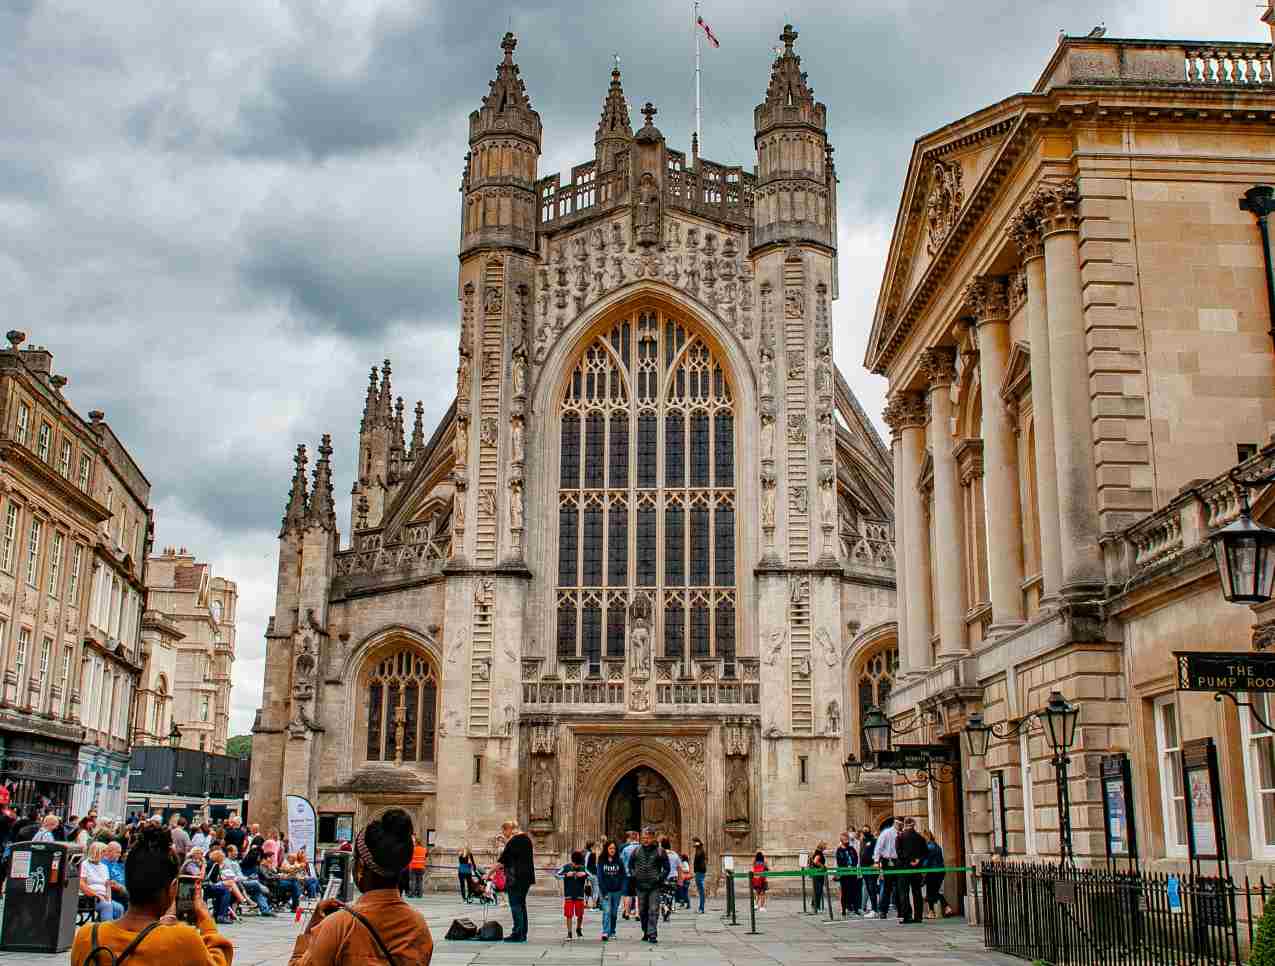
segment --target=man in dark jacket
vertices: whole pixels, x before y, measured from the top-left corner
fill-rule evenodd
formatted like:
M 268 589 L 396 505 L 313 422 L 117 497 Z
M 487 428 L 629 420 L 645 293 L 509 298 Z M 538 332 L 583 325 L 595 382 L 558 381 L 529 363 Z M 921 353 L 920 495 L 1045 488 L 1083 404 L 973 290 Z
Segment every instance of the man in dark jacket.
M 846 918 L 851 913 L 859 916 L 861 909 L 862 879 L 857 875 L 839 875 L 842 918 Z M 847 832 L 841 832 L 840 841 L 835 854 L 835 863 L 837 868 L 841 869 L 858 867 L 859 855 Z
M 639 917 L 643 927 L 643 941 L 658 944 L 658 925 L 660 914 L 659 890 L 669 873 L 669 865 L 666 853 L 657 844 L 653 828 L 647 827 L 642 832 L 641 845 L 632 855 L 630 862 L 630 873 L 634 881 L 639 904 Z
M 528 924 L 526 900 L 527 894 L 535 879 L 533 843 L 528 835 L 519 830 L 516 822 L 508 821 L 502 824 L 502 833 L 506 839 L 506 843 L 496 862 L 504 869 L 506 880 L 506 889 L 513 921 L 512 930 L 506 941 L 527 942 Z
M 897 868 L 909 871 L 897 877 L 896 900 L 899 912 L 899 921 L 904 924 L 921 923 L 924 909 L 923 898 L 924 865 L 927 857 L 928 845 L 925 839 L 917 832 L 915 819 L 910 817 L 904 820 L 904 827 L 897 839 Z

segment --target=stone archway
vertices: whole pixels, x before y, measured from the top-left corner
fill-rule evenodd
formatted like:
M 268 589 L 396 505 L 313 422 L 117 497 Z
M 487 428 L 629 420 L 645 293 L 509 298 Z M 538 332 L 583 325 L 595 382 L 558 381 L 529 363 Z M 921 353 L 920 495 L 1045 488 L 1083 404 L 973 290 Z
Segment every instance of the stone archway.
M 590 736 L 582 739 L 595 747 L 596 757 L 578 761 L 575 790 L 571 842 L 583 843 L 607 833 L 608 807 L 617 788 L 631 773 L 644 771 L 658 777 L 668 791 L 658 793 L 665 805 L 667 821 L 663 823 L 671 839 L 682 845 L 698 834 L 711 844 L 718 838 L 708 826 L 708 800 L 713 793 L 712 780 L 705 772 L 705 734 L 690 736 L 653 735 L 635 736 Z M 659 789 L 647 788 L 653 801 Z M 669 813 L 669 804 L 676 804 L 676 813 Z
M 609 795 L 604 814 L 604 832 L 608 838 L 621 841 L 627 831 L 652 827 L 658 836 L 680 837 L 682 829 L 680 804 L 675 791 L 666 779 L 657 771 L 645 766 L 639 766 L 620 778 Z

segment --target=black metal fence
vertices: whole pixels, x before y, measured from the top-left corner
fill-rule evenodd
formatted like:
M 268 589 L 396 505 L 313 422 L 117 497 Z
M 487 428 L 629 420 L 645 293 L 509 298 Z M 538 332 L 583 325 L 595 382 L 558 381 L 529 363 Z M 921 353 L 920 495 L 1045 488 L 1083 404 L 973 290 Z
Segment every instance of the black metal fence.
M 1242 891 L 1246 902 L 1252 904 L 1251 889 L 1239 890 L 1230 880 L 1216 877 L 1063 868 L 1040 864 L 988 863 L 981 870 L 985 946 L 1020 958 L 1064 966 L 1088 966 L 1092 964 L 1229 964 L 1241 962 L 1237 921 L 1237 894 Z M 1254 916 L 1250 906 L 1248 918 L 1251 930 Z

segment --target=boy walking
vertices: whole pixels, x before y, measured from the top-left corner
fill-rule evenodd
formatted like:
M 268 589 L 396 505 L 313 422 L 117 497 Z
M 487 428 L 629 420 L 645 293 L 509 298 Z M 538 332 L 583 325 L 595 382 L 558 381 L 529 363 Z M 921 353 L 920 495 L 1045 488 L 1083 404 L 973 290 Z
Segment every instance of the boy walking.
M 575 937 L 582 937 L 582 924 L 584 912 L 584 902 L 585 884 L 588 880 L 589 874 L 585 865 L 583 851 L 576 850 L 571 853 L 571 861 L 562 866 L 559 873 L 564 885 L 564 915 L 566 922 L 566 937 L 569 942 L 572 938 L 572 919 L 575 918 Z

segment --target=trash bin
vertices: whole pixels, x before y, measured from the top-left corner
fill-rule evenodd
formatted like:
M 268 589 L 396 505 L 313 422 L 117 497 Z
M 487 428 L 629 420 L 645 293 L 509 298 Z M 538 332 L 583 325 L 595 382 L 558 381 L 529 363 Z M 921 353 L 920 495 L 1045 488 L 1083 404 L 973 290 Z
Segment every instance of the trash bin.
M 325 893 L 328 880 L 335 875 L 341 883 L 337 897 L 343 902 L 350 901 L 352 893 L 352 852 L 335 850 L 329 850 L 324 853 L 321 866 L 320 887 Z
M 0 929 L 0 950 L 51 953 L 60 953 L 70 948 L 74 939 L 79 892 L 79 866 L 84 854 L 80 848 L 64 843 L 20 842 L 13 845 L 8 879 L 4 892 L 3 925 Z

